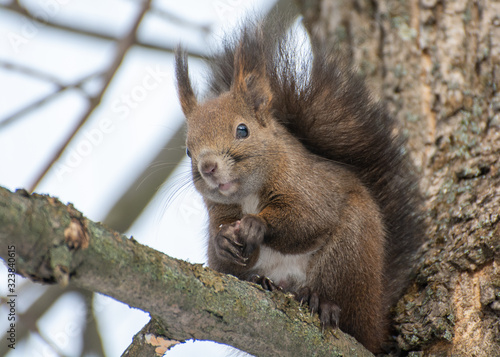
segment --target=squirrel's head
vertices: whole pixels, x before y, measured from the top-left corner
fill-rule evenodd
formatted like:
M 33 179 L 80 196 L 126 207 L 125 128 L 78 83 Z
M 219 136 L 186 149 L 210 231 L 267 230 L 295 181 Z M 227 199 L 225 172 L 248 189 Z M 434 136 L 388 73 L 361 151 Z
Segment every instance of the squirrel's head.
M 271 170 L 273 152 L 277 152 L 276 143 L 276 124 L 272 117 L 271 109 L 272 93 L 266 74 L 264 57 L 262 49 L 253 47 L 257 43 L 243 39 L 240 43 L 234 57 L 234 72 L 230 90 L 203 103 L 198 103 L 189 80 L 186 54 L 178 48 L 175 56 L 178 91 L 183 112 L 186 117 L 188 129 L 186 142 L 188 155 L 192 161 L 192 171 L 194 183 L 198 191 L 205 197 L 215 202 L 231 204 L 240 202 L 242 198 L 259 191 Z

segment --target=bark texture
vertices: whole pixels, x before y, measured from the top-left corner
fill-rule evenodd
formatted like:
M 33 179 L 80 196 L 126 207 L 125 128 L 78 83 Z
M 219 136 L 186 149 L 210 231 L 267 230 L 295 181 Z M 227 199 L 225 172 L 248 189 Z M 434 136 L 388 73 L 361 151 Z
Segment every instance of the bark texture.
M 230 345 L 258 356 L 372 356 L 369 352 L 352 338 L 338 330 L 321 332 L 317 315 L 311 316 L 307 309 L 300 308 L 293 297 L 279 292 L 271 293 L 229 275 L 224 275 L 207 268 L 171 258 L 105 227 L 100 224 L 89 221 L 71 205 L 66 206 L 50 196 L 30 195 L 25 191 L 14 193 L 0 187 L 0 245 L 5 248 L 0 251 L 0 257 L 7 261 L 9 257 L 7 247 L 14 246 L 16 254 L 14 265 L 17 273 L 43 283 L 52 283 L 99 292 L 147 312 L 155 317 L 155 322 L 147 326 L 135 338 L 140 341 L 130 348 L 125 355 L 140 356 L 155 350 L 156 354 L 186 339 L 211 340 Z M 161 328 L 153 327 L 159 324 Z
M 317 33 L 328 43 L 337 43 L 357 65 L 374 92 L 400 121 L 408 137 L 408 148 L 422 176 L 421 187 L 427 203 L 428 241 L 414 284 L 394 309 L 399 348 L 416 356 L 500 356 L 500 95 L 498 91 L 500 80 L 500 1 L 438 1 L 434 0 L 388 1 L 350 1 L 320 0 L 314 1 L 299 1 L 308 31 Z

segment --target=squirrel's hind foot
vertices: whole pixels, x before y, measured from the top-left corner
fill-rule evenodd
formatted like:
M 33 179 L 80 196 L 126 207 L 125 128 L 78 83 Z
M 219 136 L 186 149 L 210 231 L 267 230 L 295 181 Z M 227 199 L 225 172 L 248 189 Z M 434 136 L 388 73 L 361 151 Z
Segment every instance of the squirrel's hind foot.
M 318 313 L 320 320 L 322 328 L 330 326 L 337 329 L 339 322 L 339 318 L 341 309 L 338 305 L 331 301 L 323 298 L 320 298 L 318 294 L 310 289 L 309 287 L 304 287 L 299 290 L 295 297 L 301 304 L 308 303 L 311 314 Z

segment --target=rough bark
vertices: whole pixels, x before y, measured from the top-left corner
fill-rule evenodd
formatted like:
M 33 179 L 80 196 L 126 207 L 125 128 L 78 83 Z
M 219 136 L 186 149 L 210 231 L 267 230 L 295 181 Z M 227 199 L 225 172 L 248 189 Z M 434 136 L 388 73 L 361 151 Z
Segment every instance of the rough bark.
M 105 227 L 100 224 L 89 221 L 71 205 L 64 205 L 50 196 L 30 195 L 25 191 L 14 193 L 0 187 L 0 243 L 3 248 L 0 255 L 7 263 L 13 245 L 15 252 L 14 264 L 17 273 L 39 282 L 80 288 L 105 294 L 136 308 L 149 312 L 162 327 L 161 334 L 151 332 L 148 325 L 136 339 L 154 338 L 148 345 L 167 348 L 179 341 L 190 339 L 215 341 L 230 345 L 258 356 L 371 356 L 371 354 L 352 338 L 338 330 L 321 332 L 317 316 L 311 316 L 306 308 L 300 308 L 293 297 L 280 292 L 271 293 L 229 275 L 224 275 L 207 268 L 171 258 Z
M 414 283 L 394 311 L 399 345 L 403 351 L 415 351 L 414 356 L 500 356 L 500 224 L 500 95 L 497 90 L 500 79 L 500 1 L 437 1 L 433 0 L 409 1 L 299 1 L 308 30 L 318 33 L 328 42 L 336 42 L 358 66 L 379 98 L 386 102 L 389 109 L 401 122 L 408 137 L 408 146 L 415 163 L 422 173 L 421 188 L 427 199 L 428 243 Z

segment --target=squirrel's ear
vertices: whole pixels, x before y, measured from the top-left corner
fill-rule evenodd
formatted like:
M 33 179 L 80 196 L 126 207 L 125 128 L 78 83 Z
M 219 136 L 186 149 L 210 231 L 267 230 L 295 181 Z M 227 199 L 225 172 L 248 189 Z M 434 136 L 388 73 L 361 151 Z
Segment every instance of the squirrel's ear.
M 188 67 L 187 54 L 185 50 L 178 46 L 175 51 L 175 67 L 177 86 L 178 93 L 181 105 L 183 111 L 186 116 L 197 106 L 197 102 L 196 97 L 192 88 L 191 83 L 189 78 Z
M 260 31 L 255 37 L 245 31 L 238 47 L 235 52 L 234 63 L 234 81 L 232 89 L 236 94 L 242 96 L 247 104 L 254 110 L 262 124 L 265 125 L 262 116 L 265 112 L 269 111 L 272 98 L 272 93 L 269 81 L 266 72 L 266 63 L 263 42 L 263 36 Z

